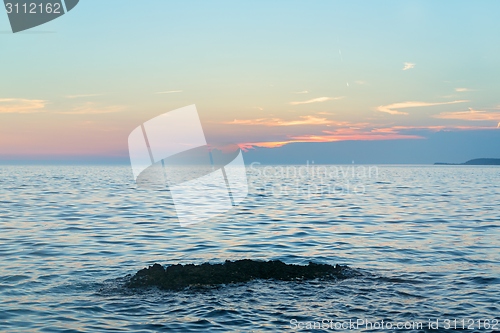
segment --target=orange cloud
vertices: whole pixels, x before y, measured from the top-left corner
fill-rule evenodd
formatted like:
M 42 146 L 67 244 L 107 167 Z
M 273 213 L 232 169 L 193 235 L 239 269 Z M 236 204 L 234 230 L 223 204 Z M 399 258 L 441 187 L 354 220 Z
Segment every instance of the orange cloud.
M 239 145 L 245 150 L 252 149 L 256 147 L 274 148 L 283 146 L 290 143 L 307 142 L 323 142 L 354 141 L 361 140 L 365 141 L 382 140 L 409 139 L 424 139 L 423 136 L 412 134 L 406 134 L 402 131 L 417 130 L 427 130 L 431 131 L 452 130 L 491 130 L 497 127 L 458 126 L 403 126 L 381 127 L 369 128 L 374 125 L 364 124 L 353 124 L 353 126 L 339 128 L 333 131 L 322 131 L 321 134 L 313 134 L 290 136 L 286 139 L 277 141 L 251 142 L 244 143 Z M 500 128 L 499 122 L 498 128 Z
M 124 106 L 115 105 L 109 106 L 99 106 L 94 103 L 89 102 L 77 107 L 75 107 L 72 111 L 62 112 L 58 112 L 61 114 L 71 115 L 94 114 L 100 114 L 120 112 L 126 109 L 125 108 Z
M 283 146 L 290 143 L 309 142 L 330 142 L 358 140 L 383 140 L 406 139 L 422 139 L 423 137 L 416 135 L 401 134 L 391 128 L 387 128 L 368 130 L 364 130 L 360 128 L 352 127 L 348 128 L 341 128 L 334 131 L 322 131 L 323 134 L 313 135 L 290 136 L 288 140 L 264 142 L 252 142 L 240 144 L 240 147 L 245 150 L 251 149 L 257 147 L 274 148 Z
M 404 134 L 399 133 L 398 131 L 392 128 L 385 128 L 365 129 L 352 127 L 350 128 L 342 128 L 331 131 L 323 131 L 324 134 L 320 135 L 312 135 L 294 136 L 291 138 L 298 140 L 310 142 L 327 142 L 353 140 L 381 140 L 404 139 L 421 139 L 421 136 Z
M 41 112 L 45 107 L 48 101 L 42 100 L 19 99 L 15 98 L 7 98 L 3 99 L 0 99 L 0 113 L 30 113 Z
M 313 135 L 293 137 L 291 140 L 284 141 L 262 142 L 244 143 L 239 145 L 243 150 L 247 151 L 254 148 L 258 147 L 269 148 L 274 148 L 281 147 L 287 144 L 293 143 L 308 142 L 331 142 L 355 140 L 382 140 L 405 139 L 423 139 L 423 137 L 415 135 L 363 135 L 360 134 L 356 135 Z
M 483 111 L 475 110 L 469 107 L 469 111 L 448 112 L 444 112 L 434 116 L 435 118 L 446 119 L 464 120 L 469 121 L 487 121 L 489 120 L 498 122 L 500 119 L 500 112 L 496 111 Z
M 297 141 L 278 141 L 274 142 L 257 142 L 241 143 L 237 145 L 244 151 L 247 151 L 251 149 L 253 149 L 257 147 L 266 148 L 277 148 L 293 142 L 299 142 Z
M 444 105 L 460 103 L 468 102 L 468 100 L 456 100 L 458 101 L 442 102 L 428 102 L 410 101 L 390 104 L 388 105 L 380 106 L 376 109 L 379 111 L 395 115 L 408 115 L 408 113 L 399 111 L 397 109 L 409 108 L 418 107 L 426 107 L 431 106 Z
M 296 120 L 287 121 L 279 118 L 265 118 L 242 120 L 235 120 L 231 122 L 224 122 L 224 124 L 239 125 L 249 125 L 256 126 L 254 125 L 265 126 L 287 126 L 310 125 L 330 125 L 334 122 L 324 118 L 312 116 L 301 116 L 300 119 Z
M 154 94 L 165 94 L 180 93 L 184 91 L 182 90 L 171 90 L 169 91 L 165 91 L 157 92 Z
M 304 101 L 302 101 L 290 102 L 291 105 L 298 105 L 316 103 L 323 102 L 333 100 L 338 100 L 344 98 L 343 96 L 339 97 L 321 97 L 308 100 Z
M 81 98 L 92 97 L 102 96 L 105 94 L 81 94 L 79 95 L 70 95 L 66 96 L 66 98 L 71 99 Z

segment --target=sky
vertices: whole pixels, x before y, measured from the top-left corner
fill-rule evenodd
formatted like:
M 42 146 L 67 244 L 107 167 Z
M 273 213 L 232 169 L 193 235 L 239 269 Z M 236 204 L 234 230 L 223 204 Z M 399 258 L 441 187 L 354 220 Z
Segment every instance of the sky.
M 208 142 L 236 142 L 248 152 L 265 151 L 267 155 L 280 151 L 284 163 L 291 148 L 310 144 L 358 141 L 356 156 L 370 155 L 374 142 L 404 142 L 438 156 L 448 143 L 475 142 L 478 149 L 490 154 L 497 151 L 500 125 L 500 43 L 498 38 L 500 1 L 249 1 L 85 0 L 64 16 L 28 31 L 12 34 L 6 11 L 0 11 L 0 160 L 124 159 L 128 157 L 127 138 L 132 130 L 146 121 L 163 113 L 196 103 Z M 414 152 L 402 149 L 400 153 L 414 156 Z M 453 155 L 458 161 L 469 155 Z

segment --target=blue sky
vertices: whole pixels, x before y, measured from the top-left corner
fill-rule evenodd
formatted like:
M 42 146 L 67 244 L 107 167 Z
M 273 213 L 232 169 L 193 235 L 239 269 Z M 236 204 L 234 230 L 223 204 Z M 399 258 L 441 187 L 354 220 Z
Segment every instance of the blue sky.
M 271 146 L 273 150 L 297 142 L 335 142 L 349 140 L 425 140 L 437 132 L 463 133 L 463 138 L 482 131 L 497 131 L 500 120 L 500 51 L 498 39 L 500 2 L 494 1 L 171 1 L 84 0 L 69 13 L 53 21 L 25 32 L 11 34 L 7 14 L 0 14 L 0 36 L 2 43 L 0 70 L 0 158 L 38 158 L 58 156 L 100 156 L 104 158 L 127 156 L 127 135 L 141 123 L 164 112 L 196 103 L 208 139 L 238 142 L 247 149 Z M 498 142 L 486 141 L 493 151 Z

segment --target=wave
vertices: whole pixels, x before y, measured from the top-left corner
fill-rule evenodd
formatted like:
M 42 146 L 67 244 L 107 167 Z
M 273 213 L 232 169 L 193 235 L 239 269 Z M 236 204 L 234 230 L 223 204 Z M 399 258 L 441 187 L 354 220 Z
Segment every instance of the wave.
M 187 287 L 206 286 L 211 286 L 235 283 L 242 283 L 257 279 L 271 279 L 285 281 L 295 281 L 320 279 L 344 279 L 353 276 L 353 272 L 348 266 L 321 264 L 310 262 L 306 265 L 287 264 L 279 260 L 267 261 L 260 261 L 248 259 L 232 261 L 227 260 L 223 263 L 212 264 L 206 263 L 199 265 L 191 264 L 183 265 L 179 264 L 169 266 L 165 268 L 158 263 L 140 270 L 125 283 L 127 288 L 156 287 L 166 290 L 179 290 Z

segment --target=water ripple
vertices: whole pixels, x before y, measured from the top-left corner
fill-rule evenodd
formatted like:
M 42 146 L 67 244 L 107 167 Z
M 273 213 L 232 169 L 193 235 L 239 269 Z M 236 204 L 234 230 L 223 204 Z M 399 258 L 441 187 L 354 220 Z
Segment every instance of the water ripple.
M 378 178 L 349 181 L 363 184 L 366 190 L 363 194 L 335 193 L 275 193 L 265 190 L 267 185 L 295 186 L 296 178 L 263 179 L 249 173 L 251 190 L 247 199 L 230 213 L 189 228 L 181 228 L 175 219 L 175 210 L 168 193 L 136 189 L 128 167 L 1 167 L 0 213 L 0 332 L 79 332 L 83 331 L 168 332 L 271 332 L 287 330 L 292 319 L 306 321 L 327 319 L 338 320 L 361 318 L 397 321 L 451 318 L 499 319 L 500 279 L 500 187 L 500 167 L 379 167 Z M 157 290 L 132 291 L 123 289 L 123 276 L 156 262 L 164 264 L 218 262 L 245 258 L 275 260 L 304 265 L 311 261 L 352 266 L 358 274 L 347 280 L 333 282 L 317 281 L 290 283 L 275 281 L 258 281 L 197 291 L 161 292 Z M 323 185 L 320 179 L 300 179 L 303 186 L 318 185 L 319 190 L 333 184 L 339 188 L 345 187 L 342 179 L 334 179 Z

